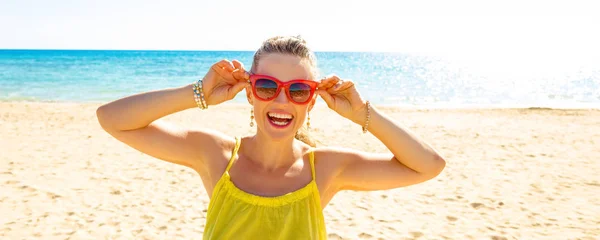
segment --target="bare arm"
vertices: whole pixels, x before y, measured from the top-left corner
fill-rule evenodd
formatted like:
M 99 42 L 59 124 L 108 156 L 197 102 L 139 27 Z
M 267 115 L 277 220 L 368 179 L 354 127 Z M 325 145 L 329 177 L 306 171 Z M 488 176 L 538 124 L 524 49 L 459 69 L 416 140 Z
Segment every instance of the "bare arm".
M 98 108 L 97 112 L 100 123 L 105 130 L 117 130 L 121 131 L 134 130 L 146 127 L 152 122 L 162 117 L 187 109 L 191 108 L 196 106 L 193 96 L 192 89 L 192 84 L 182 87 L 142 93 L 123 98 L 104 105 Z
M 341 189 L 354 190 L 380 190 L 401 187 L 416 184 L 430 179 L 438 175 L 445 168 L 445 160 L 430 146 L 408 130 L 401 126 L 398 122 L 394 121 L 387 116 L 372 108 L 369 126 L 369 131 L 375 136 L 389 149 L 392 154 L 379 154 L 369 153 L 347 150 L 340 150 L 340 156 L 344 156 L 344 162 L 338 178 Z
M 99 122 L 103 129 L 120 141 L 144 153 L 163 160 L 193 168 L 198 171 L 204 169 L 203 159 L 212 151 L 222 151 L 226 136 L 214 131 L 204 130 L 192 130 L 184 129 L 160 120 L 163 117 L 183 110 L 196 107 L 191 83 L 186 86 L 142 93 L 123 98 L 104 105 L 97 109 L 97 115 Z M 208 105 L 215 105 L 231 99 L 246 86 L 246 77 L 242 64 L 234 60 L 233 63 L 226 60 L 222 60 L 211 67 L 204 78 L 203 91 Z
M 422 182 L 437 176 L 445 168 L 445 160 L 429 145 L 405 128 L 398 122 L 393 120 L 373 107 L 369 108 L 356 89 L 352 81 L 344 81 L 334 75 L 321 81 L 318 92 L 330 108 L 350 120 L 362 126 L 366 125 L 368 112 L 370 117 L 367 129 L 388 148 L 391 154 L 382 154 L 366 153 L 352 150 L 336 149 L 330 150 L 330 156 L 340 163 L 337 168 L 334 184 L 338 190 L 348 189 L 353 190 L 380 190 L 405 186 Z
M 196 168 L 201 167 L 194 161 L 201 159 L 200 152 L 197 150 L 203 143 L 207 145 L 211 134 L 198 131 L 185 130 L 164 121 L 158 120 L 163 117 L 196 106 L 193 96 L 191 84 L 182 87 L 142 93 L 123 98 L 101 106 L 97 110 L 98 121 L 104 130 L 120 141 L 140 151 L 157 158 L 185 166 Z

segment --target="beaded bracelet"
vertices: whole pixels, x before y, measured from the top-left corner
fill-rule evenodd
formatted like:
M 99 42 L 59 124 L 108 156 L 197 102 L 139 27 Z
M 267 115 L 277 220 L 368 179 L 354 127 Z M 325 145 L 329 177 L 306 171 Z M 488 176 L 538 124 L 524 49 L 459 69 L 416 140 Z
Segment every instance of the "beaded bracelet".
M 362 127 L 363 133 L 367 133 L 367 130 L 370 118 L 370 102 L 368 101 L 366 101 L 367 113 L 365 125 Z
M 203 91 L 202 86 L 202 80 L 198 80 L 198 82 L 193 84 L 194 98 L 197 105 L 200 109 L 207 109 L 208 107 L 205 100 Z

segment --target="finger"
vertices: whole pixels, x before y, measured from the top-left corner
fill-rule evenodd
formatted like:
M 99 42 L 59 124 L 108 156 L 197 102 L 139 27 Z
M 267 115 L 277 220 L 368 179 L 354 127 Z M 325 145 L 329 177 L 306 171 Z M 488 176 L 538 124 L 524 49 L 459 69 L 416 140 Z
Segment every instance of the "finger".
M 326 77 L 323 78 L 319 80 L 319 84 L 318 87 L 322 87 L 328 82 L 328 78 Z
M 334 75 L 333 75 L 329 77 L 328 77 L 324 82 L 323 86 L 320 88 L 324 89 L 328 89 L 336 85 L 341 79 L 338 77 Z
M 332 108 L 334 104 L 333 105 L 334 101 L 333 98 L 327 91 L 323 90 L 319 90 L 315 92 L 325 101 L 328 106 L 328 107 Z
M 338 84 L 332 88 L 331 89 L 329 92 L 340 92 L 348 89 L 354 86 L 354 84 L 351 80 L 347 80 L 342 82 L 343 81 L 338 82 Z
M 235 69 L 239 69 L 240 70 L 245 71 L 244 68 L 245 70 L 243 63 L 242 63 L 237 60 L 233 60 L 232 63 Z
M 248 80 L 250 76 L 249 75 L 245 69 L 244 64 L 237 60 L 233 60 L 232 63 L 236 70 L 240 70 L 239 71 L 237 74 L 236 79 L 240 81 L 246 81 Z
M 242 81 L 246 82 L 249 78 L 249 74 L 245 71 L 241 69 L 235 69 L 232 73 L 232 74 L 237 81 Z
M 341 79 L 341 80 L 337 82 L 334 86 L 328 89 L 328 92 L 337 92 L 347 88 L 353 82 L 350 80 L 346 81 Z
M 318 87 L 323 88 L 327 87 L 325 86 L 332 84 L 330 83 L 336 79 L 336 76 L 334 75 L 329 75 L 320 80 Z
M 245 82 L 238 82 L 230 88 L 228 90 L 228 95 L 227 93 L 228 99 L 233 99 L 237 94 L 238 93 L 244 89 L 249 83 Z
M 229 73 L 233 71 L 234 70 L 234 66 L 231 62 L 226 59 L 224 59 L 220 61 L 213 65 L 213 69 L 218 70 L 216 71 L 220 73 L 224 70 Z
M 338 90 L 341 85 L 342 87 L 342 82 L 339 82 L 337 83 L 333 86 L 332 87 L 327 89 L 327 92 L 332 93 L 337 91 L 337 88 Z

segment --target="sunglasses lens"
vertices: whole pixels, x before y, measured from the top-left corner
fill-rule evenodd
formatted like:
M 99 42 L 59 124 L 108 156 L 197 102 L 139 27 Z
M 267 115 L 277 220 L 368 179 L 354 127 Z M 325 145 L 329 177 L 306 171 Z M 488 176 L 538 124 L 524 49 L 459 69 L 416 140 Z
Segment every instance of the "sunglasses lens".
M 311 96 L 311 88 L 312 87 L 307 84 L 303 83 L 294 83 L 290 85 L 289 90 L 289 94 L 291 98 L 294 102 L 301 103 L 306 102 Z
M 256 93 L 260 98 L 267 99 L 272 98 L 276 94 L 278 86 L 277 83 L 271 80 L 267 79 L 257 79 L 255 82 L 255 89 Z

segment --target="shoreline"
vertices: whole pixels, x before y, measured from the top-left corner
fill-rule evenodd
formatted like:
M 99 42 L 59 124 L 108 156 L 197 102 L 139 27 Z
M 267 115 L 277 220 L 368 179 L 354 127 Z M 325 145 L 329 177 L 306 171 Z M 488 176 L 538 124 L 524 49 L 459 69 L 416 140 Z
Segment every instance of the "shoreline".
M 506 105 L 478 105 L 450 106 L 428 105 L 411 105 L 403 104 L 399 105 L 387 104 L 382 104 L 370 103 L 378 108 L 389 109 L 418 110 L 536 110 L 540 111 L 555 110 L 580 110 L 585 111 L 589 110 L 594 111 L 600 111 L 600 104 L 587 104 L 590 106 L 559 106 L 555 107 L 549 106 L 528 106 Z M 70 105 L 74 104 L 91 105 L 97 105 L 99 106 L 110 101 L 91 101 L 87 102 L 69 101 L 43 100 L 39 101 L 25 100 L 6 100 L 0 99 L 0 104 L 16 103 L 23 104 L 61 104 Z M 226 102 L 219 105 L 220 106 L 243 107 L 248 107 L 248 104 L 239 102 Z M 315 107 L 326 107 L 325 103 L 319 100 L 315 105 Z

